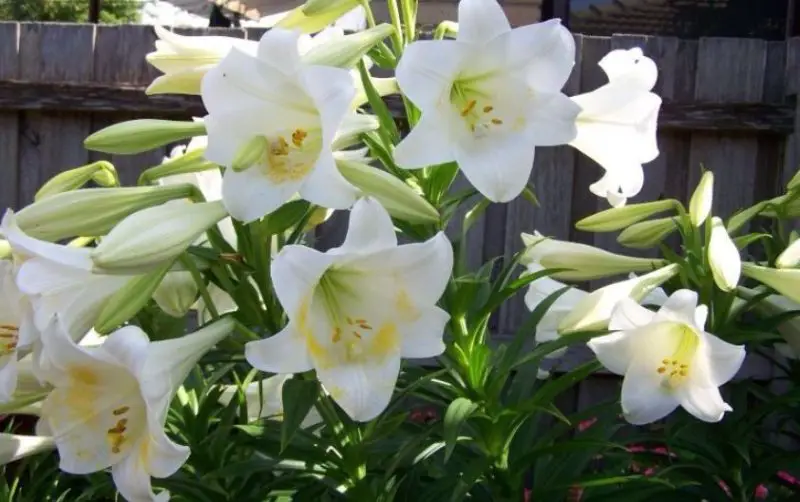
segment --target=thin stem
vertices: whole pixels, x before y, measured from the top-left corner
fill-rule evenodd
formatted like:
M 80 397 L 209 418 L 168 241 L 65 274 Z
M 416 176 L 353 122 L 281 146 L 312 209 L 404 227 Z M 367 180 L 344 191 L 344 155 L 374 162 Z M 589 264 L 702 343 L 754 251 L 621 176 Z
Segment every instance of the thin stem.
M 183 254 L 180 258 L 181 263 L 183 264 L 190 273 L 198 288 L 200 294 L 213 320 L 219 319 L 219 314 L 209 293 L 202 275 L 192 259 L 187 255 Z
M 403 32 L 397 0 L 388 0 L 387 4 L 390 17 L 391 23 L 395 29 L 391 36 L 392 43 L 395 55 L 399 59 L 403 51 L 404 46 L 403 41 Z

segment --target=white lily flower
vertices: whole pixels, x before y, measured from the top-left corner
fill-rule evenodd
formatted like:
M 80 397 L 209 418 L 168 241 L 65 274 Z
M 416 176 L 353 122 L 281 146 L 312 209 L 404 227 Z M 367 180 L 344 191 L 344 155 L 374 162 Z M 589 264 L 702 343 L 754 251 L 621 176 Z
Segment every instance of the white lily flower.
M 55 446 L 52 438 L 45 436 L 34 436 L 0 433 L 0 465 L 5 465 L 35 454 L 53 449 Z
M 800 262 L 800 239 L 796 239 L 780 254 L 776 260 L 776 268 L 787 268 L 796 267 Z
M 612 253 L 605 250 L 584 244 L 558 240 L 546 237 L 535 231 L 533 235 L 524 233 L 520 235 L 527 250 L 521 261 L 524 265 L 530 262 L 536 262 L 549 269 L 567 269 L 550 275 L 550 278 L 573 281 L 590 280 L 632 272 L 646 272 L 662 266 L 666 263 L 664 260 L 633 257 Z
M 711 269 L 714 281 L 721 290 L 728 292 L 736 288 L 740 278 L 742 265 L 740 255 L 737 247 L 730 237 L 722 221 L 719 217 L 712 217 L 711 224 L 711 234 L 707 249 L 709 265 Z
M 628 50 L 614 50 L 601 59 L 599 65 L 610 81 L 596 90 L 571 98 L 582 109 L 577 118 L 577 135 L 570 144 L 597 162 L 606 172 L 599 181 L 590 186 L 592 193 L 607 199 L 613 207 L 623 206 L 629 198 L 638 194 L 643 186 L 644 178 L 642 165 L 655 159 L 659 153 L 656 140 L 657 119 L 662 99 L 651 91 L 656 82 L 658 73 L 655 62 L 644 56 L 640 47 Z
M 649 293 L 668 280 L 678 274 L 679 267 L 676 263 L 670 265 L 641 276 L 632 278 L 605 286 L 590 293 L 578 302 L 574 309 L 566 316 L 562 320 L 558 327 L 558 333 L 563 334 L 577 331 L 603 329 L 607 326 L 617 304 L 624 299 L 632 299 L 638 303 L 645 301 Z
M 100 346 L 82 347 L 70 342 L 56 320 L 43 334 L 44 342 L 52 347 L 50 363 L 46 369 L 45 378 L 55 387 L 43 403 L 39 429 L 53 436 L 59 453 L 61 470 L 75 474 L 83 474 L 99 471 L 110 467 L 115 485 L 125 499 L 134 502 L 168 499 L 163 492 L 157 496 L 152 491 L 150 477 L 168 477 L 178 470 L 189 455 L 189 449 L 170 440 L 164 432 L 164 423 L 172 397 L 201 356 L 233 330 L 232 319 L 223 319 L 194 333 L 175 339 L 153 342 L 138 327 L 128 326 L 111 333 Z
M 745 347 L 730 344 L 704 331 L 708 311 L 706 306 L 698 306 L 697 294 L 689 290 L 680 290 L 675 292 L 657 313 L 641 307 L 633 300 L 625 299 L 615 308 L 609 328 L 616 333 L 592 339 L 588 344 L 602 364 L 612 372 L 624 376 L 621 398 L 623 412 L 627 421 L 637 425 L 651 423 L 664 417 L 680 406 L 699 419 L 708 422 L 718 422 L 731 407 L 723 401 L 718 388 L 733 378 L 741 366 L 745 356 Z
M 209 141 L 205 155 L 207 159 L 227 167 L 223 185 L 223 201 L 232 216 L 247 223 L 272 212 L 296 194 L 313 203 L 324 207 L 342 209 L 350 207 L 355 200 L 356 189 L 345 180 L 336 167 L 332 145 L 340 128 L 347 128 L 343 121 L 351 115 L 350 105 L 356 95 L 351 74 L 346 70 L 329 67 L 307 65 L 302 62 L 298 50 L 298 32 L 274 28 L 266 33 L 259 43 L 257 58 L 234 49 L 203 78 L 202 97 L 209 114 L 205 119 Z M 232 169 L 243 147 L 256 147 L 255 162 L 239 171 Z
M 16 272 L 13 262 L 8 260 L 0 260 L 0 404 L 11 400 L 17 387 L 20 355 L 40 339 L 40 333 L 34 322 L 32 305 L 29 298 L 20 291 L 15 281 Z
M 742 274 L 756 280 L 773 289 L 793 302 L 800 303 L 800 269 L 793 268 L 775 269 L 761 266 L 747 262 L 742 262 Z
M 455 40 L 415 41 L 407 47 L 397 67 L 396 76 L 399 87 L 422 112 L 421 120 L 395 149 L 395 160 L 400 167 L 413 169 L 455 161 L 475 188 L 493 202 L 507 202 L 519 195 L 527 184 L 532 169 L 535 146 L 554 146 L 568 143 L 576 137 L 575 120 L 581 108 L 560 92 L 574 66 L 575 46 L 573 36 L 556 20 L 511 29 L 502 7 L 494 0 L 460 0 L 458 8 L 458 34 Z
M 274 373 L 295 373 L 316 369 L 318 378 L 334 399 L 353 420 L 368 421 L 379 415 L 388 405 L 398 377 L 401 358 L 426 358 L 441 354 L 444 349 L 443 330 L 450 316 L 436 305 L 452 272 L 453 254 L 451 245 L 442 232 L 426 242 L 398 246 L 393 224 L 386 210 L 373 199 L 360 199 L 351 211 L 348 231 L 342 246 L 323 253 L 310 248 L 294 245 L 285 247 L 272 263 L 272 277 L 278 299 L 288 315 L 289 323 L 283 331 L 264 340 L 247 343 L 245 353 L 248 362 L 258 369 Z
M 264 418 L 281 420 L 284 412 L 282 393 L 284 383 L 291 378 L 293 374 L 279 374 L 260 381 L 250 383 L 244 390 L 247 408 L 248 419 L 252 421 Z M 239 387 L 235 385 L 226 385 L 223 389 L 219 399 L 220 404 L 227 406 L 239 391 Z M 322 418 L 316 409 L 312 408 L 307 416 L 301 423 L 301 428 L 307 428 L 322 422 Z

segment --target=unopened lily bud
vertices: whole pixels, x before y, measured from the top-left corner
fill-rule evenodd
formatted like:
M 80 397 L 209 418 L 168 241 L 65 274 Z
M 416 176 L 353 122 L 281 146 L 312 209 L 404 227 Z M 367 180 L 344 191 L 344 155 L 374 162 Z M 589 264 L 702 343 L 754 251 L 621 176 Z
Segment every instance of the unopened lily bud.
M 554 279 L 572 281 L 579 281 L 590 280 L 632 272 L 646 272 L 661 267 L 666 264 L 666 260 L 631 257 L 613 253 L 588 245 L 547 238 L 536 232 L 535 236 L 524 233 L 521 236 L 526 249 L 521 261 L 524 265 L 531 262 L 538 262 L 543 268 L 568 269 L 549 276 Z
M 302 5 L 289 11 L 275 26 L 279 28 L 300 30 L 304 33 L 315 33 L 320 31 L 347 13 L 359 6 L 359 0 L 311 0 Z
M 777 268 L 789 268 L 796 267 L 800 262 L 800 240 L 794 240 L 778 257 L 775 263 Z
M 373 87 L 379 96 L 385 96 L 393 94 L 399 94 L 400 90 L 394 77 L 381 78 L 369 76 Z M 353 101 L 352 108 L 356 109 L 369 101 L 368 97 L 360 78 L 355 81 L 356 91 L 356 96 Z
M 88 165 L 68 170 L 58 174 L 46 182 L 36 193 L 34 200 L 38 201 L 53 195 L 78 189 L 82 187 L 91 180 L 103 187 L 113 187 L 119 185 L 119 180 L 115 169 L 113 165 L 106 161 L 99 161 Z
M 381 24 L 372 28 L 330 40 L 323 44 L 319 44 L 310 49 L 302 58 L 305 63 L 343 68 L 346 69 L 353 68 L 372 48 L 394 32 L 394 27 L 389 24 Z
M 11 247 L 8 241 L 4 239 L 0 239 L 0 260 L 10 258 L 12 253 Z
M 139 184 L 141 185 L 153 183 L 162 178 L 206 171 L 214 169 L 220 169 L 218 165 L 205 159 L 204 155 L 205 149 L 201 149 L 191 150 L 184 154 L 176 156 L 165 161 L 161 164 L 150 168 L 142 172 L 139 179 Z
M 446 37 L 452 38 L 456 38 L 459 30 L 459 26 L 458 23 L 451 21 L 442 21 L 436 28 L 434 32 L 434 40 L 440 40 Z
M 707 218 L 711 212 L 713 201 L 713 193 L 714 177 L 712 171 L 706 171 L 702 176 L 690 200 L 690 205 L 689 209 L 690 219 L 692 223 L 695 227 L 699 227 Z
M 16 214 L 16 220 L 20 228 L 29 236 L 43 240 L 54 241 L 76 236 L 99 236 L 104 235 L 121 220 L 134 212 L 175 199 L 187 198 L 196 192 L 196 188 L 188 184 L 165 186 L 108 188 L 92 188 L 76 190 L 53 195 L 27 206 Z
M 321 207 L 317 207 L 312 213 L 311 217 L 308 220 L 303 230 L 307 232 L 313 230 L 317 226 L 323 223 L 329 219 L 335 210 Z
M 796 189 L 796 188 L 800 187 L 800 170 L 798 170 L 788 183 L 787 186 L 787 190 L 791 191 Z
M 639 303 L 655 289 L 676 275 L 679 270 L 678 264 L 672 264 L 644 275 L 609 285 L 590 293 L 582 299 L 578 303 L 572 311 L 564 317 L 558 327 L 558 334 L 564 334 L 577 331 L 605 329 L 617 304 L 624 298 L 630 298 Z
M 154 119 L 137 119 L 112 125 L 94 133 L 85 139 L 84 146 L 90 150 L 114 154 L 136 154 L 189 138 L 206 134 L 205 123 L 195 121 L 178 121 Z
M 166 262 L 171 262 L 188 248 L 199 237 L 216 223 L 229 215 L 221 201 L 194 203 L 182 201 L 175 201 L 145 209 L 127 217 L 111 230 L 92 253 L 91 257 L 96 268 L 103 273 L 126 274 L 135 274 L 148 272 Z
M 195 304 L 198 292 L 198 286 L 191 273 L 187 271 L 174 271 L 166 274 L 166 275 L 153 294 L 153 298 L 161 309 L 167 314 L 173 317 L 180 318 L 184 317 L 191 308 Z
M 640 222 L 632 225 L 625 229 L 617 238 L 617 242 L 627 247 L 637 249 L 644 249 L 651 248 L 656 246 L 677 229 L 676 217 L 668 217 Z
M 740 278 L 741 270 L 741 259 L 739 254 L 739 250 L 728 234 L 720 218 L 714 216 L 711 221 L 712 228 L 709 242 L 707 248 L 709 266 L 711 268 L 714 280 L 718 287 L 724 291 L 731 291 L 736 288 Z
M 374 197 L 393 217 L 412 223 L 433 223 L 439 221 L 440 216 L 437 210 L 416 191 L 411 187 L 389 173 L 362 163 L 344 160 L 337 160 L 337 165 L 341 173 L 347 181 L 367 195 Z
M 751 263 L 746 262 L 742 264 L 742 274 L 763 284 L 771 288 L 796 303 L 800 303 L 800 269 L 793 268 L 775 269 L 761 266 Z
M 673 209 L 678 205 L 678 202 L 672 199 L 644 203 L 627 205 L 608 209 L 592 215 L 577 222 L 575 226 L 579 230 L 595 232 L 610 232 L 623 229 L 656 214 Z
M 98 334 L 105 335 L 111 332 L 134 317 L 150 300 L 165 276 L 172 266 L 172 262 L 165 262 L 154 270 L 134 277 L 108 299 L 95 320 L 94 329 Z

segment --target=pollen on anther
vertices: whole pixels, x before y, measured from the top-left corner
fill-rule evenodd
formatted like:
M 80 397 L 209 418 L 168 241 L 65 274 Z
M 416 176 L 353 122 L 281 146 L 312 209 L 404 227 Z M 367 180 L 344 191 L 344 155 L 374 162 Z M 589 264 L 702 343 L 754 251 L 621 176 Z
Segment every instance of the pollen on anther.
M 292 134 L 292 143 L 297 147 L 302 146 L 303 142 L 309 133 L 301 129 L 296 129 Z
M 679 361 L 675 359 L 670 362 L 674 365 L 676 365 L 680 362 Z
M 685 376 L 683 377 L 687 376 L 687 371 L 685 370 L 680 370 L 679 374 L 681 375 L 679 376 Z
M 130 410 L 131 409 L 127 406 L 122 406 L 122 407 L 115 409 L 112 411 L 113 415 L 118 416 L 124 414 Z
M 493 106 L 488 105 L 483 107 L 483 112 L 485 113 L 489 113 L 494 110 Z
M 666 372 L 666 367 L 662 366 L 663 367 L 659 367 L 657 370 L 658 373 L 662 374 Z
M 120 447 L 116 446 L 112 446 L 111 451 L 115 454 L 119 454 L 121 451 Z
M 461 116 L 463 117 L 469 114 L 474 108 L 476 104 L 476 100 L 470 100 L 466 105 L 461 111 Z
M 688 368 L 688 364 L 682 364 L 679 366 L 683 369 Z
M 333 343 L 338 343 L 341 339 L 341 331 L 338 327 L 334 329 L 331 339 Z
M 354 322 L 352 318 L 348 317 L 346 317 L 346 322 L 351 325 L 355 323 Z
M 356 338 L 361 339 L 362 337 L 363 336 L 359 333 L 355 331 L 352 332 L 352 333 Z
M 364 323 L 360 323 L 359 326 L 360 328 L 368 330 L 370 330 L 373 328 L 368 324 Z
M 666 365 L 670 363 L 670 360 L 668 359 L 663 359 L 661 363 Z
M 499 125 L 503 124 L 503 121 L 501 119 L 497 118 L 492 118 L 491 121 L 491 123 L 495 125 Z

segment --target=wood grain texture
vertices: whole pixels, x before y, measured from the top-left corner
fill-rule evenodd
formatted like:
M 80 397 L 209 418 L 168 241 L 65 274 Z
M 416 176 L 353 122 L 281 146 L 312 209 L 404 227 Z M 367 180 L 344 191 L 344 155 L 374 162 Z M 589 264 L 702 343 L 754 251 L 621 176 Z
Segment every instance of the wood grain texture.
M 8 111 L 0 105 L 0 149 L 0 208 L 18 208 L 19 178 L 19 113 L 15 111 Z M 18 58 L 19 27 L 17 23 L 0 23 L 0 80 L 18 78 L 19 69 Z
M 60 171 L 87 164 L 89 157 L 82 144 L 83 140 L 90 132 L 91 121 L 88 115 L 58 111 L 27 111 L 20 116 L 20 172 L 18 205 L 26 204 L 32 201 L 35 193 L 44 182 Z M 93 53 L 95 30 L 93 25 L 46 23 L 20 23 L 19 61 L 19 79 L 46 82 L 87 82 L 93 79 Z
M 785 89 L 784 91 L 786 99 L 791 105 L 795 106 L 795 128 L 793 133 L 787 137 L 785 147 L 785 154 L 783 167 L 780 180 L 781 186 L 784 187 L 800 167 L 800 117 L 797 116 L 800 111 L 800 102 L 797 98 L 798 91 L 800 90 L 800 37 L 795 37 L 788 41 L 786 50 L 785 83 Z

